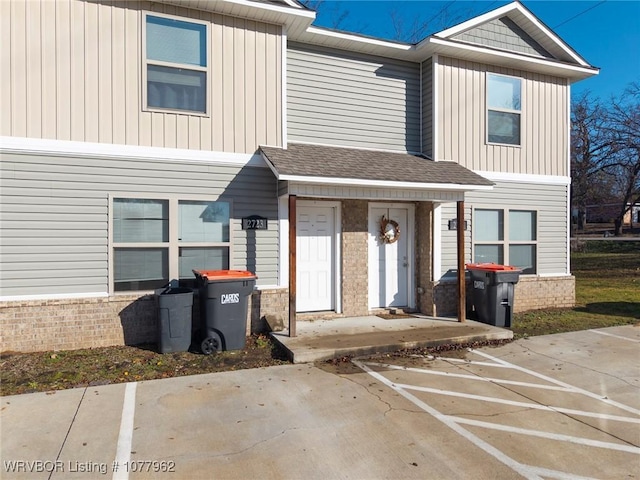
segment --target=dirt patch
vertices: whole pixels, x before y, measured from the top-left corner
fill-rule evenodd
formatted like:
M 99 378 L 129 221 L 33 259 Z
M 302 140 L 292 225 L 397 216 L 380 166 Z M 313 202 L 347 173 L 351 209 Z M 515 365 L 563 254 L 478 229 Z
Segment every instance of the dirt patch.
M 384 353 L 363 357 L 358 357 L 358 359 L 364 362 L 381 363 L 392 363 L 395 365 L 415 366 L 415 359 L 418 358 L 430 359 L 434 357 L 439 357 L 465 359 L 470 348 L 495 347 L 501 346 L 514 341 L 510 339 L 507 340 L 492 340 L 459 344 L 447 344 L 430 347 L 423 347 L 399 350 L 394 352 Z M 342 357 L 320 362 L 316 362 L 316 366 L 321 369 L 328 372 L 340 375 L 362 373 L 362 370 L 351 362 L 353 357 L 349 356 Z
M 286 354 L 279 345 L 266 335 L 253 335 L 247 339 L 246 349 L 207 355 L 199 353 L 185 352 L 161 354 L 156 352 L 155 344 L 135 346 L 119 346 L 68 351 L 27 353 L 4 353 L 0 355 L 0 395 L 8 395 L 82 387 L 166 378 L 225 371 L 264 367 L 289 363 Z

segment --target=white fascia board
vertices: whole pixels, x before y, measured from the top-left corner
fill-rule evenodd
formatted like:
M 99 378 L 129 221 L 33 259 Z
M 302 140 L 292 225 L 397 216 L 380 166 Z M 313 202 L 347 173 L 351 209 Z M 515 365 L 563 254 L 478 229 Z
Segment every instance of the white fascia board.
M 76 156 L 91 158 L 121 158 L 162 161 L 183 161 L 196 163 L 219 164 L 238 166 L 244 166 L 265 167 L 265 163 L 259 154 L 236 153 L 155 147 L 110 144 L 17 137 L 0 137 L 0 152 L 27 155 Z
M 513 2 L 481 15 L 434 34 L 434 36 L 442 38 L 453 36 L 499 17 L 503 16 L 517 8 L 517 3 Z
M 303 17 L 315 20 L 316 16 L 316 12 L 315 11 L 302 8 L 296 5 L 294 11 L 290 7 L 286 7 L 273 4 L 244 0 L 223 0 L 223 3 L 239 5 L 245 7 L 257 10 L 262 10 L 275 12 L 290 15 Z
M 415 48 L 413 45 L 388 41 L 364 36 L 327 29 L 320 27 L 312 26 L 307 29 L 307 33 L 315 35 L 330 37 L 340 40 L 357 43 L 361 43 L 381 47 L 407 52 Z
M 528 183 L 554 185 L 571 185 L 571 177 L 567 176 L 538 175 L 536 174 L 524 174 L 489 171 L 480 171 L 474 170 L 475 173 L 491 181 L 498 182 L 505 182 Z
M 275 168 L 275 167 L 268 159 L 265 154 L 261 152 L 261 157 L 264 162 L 272 172 L 276 178 L 276 179 L 281 180 L 281 178 L 279 178 L 279 174 Z
M 599 69 L 595 67 L 572 65 L 551 60 L 529 56 L 525 56 L 521 54 L 487 48 L 480 45 L 473 45 L 455 41 L 433 37 L 429 37 L 424 44 L 426 49 L 430 47 L 434 50 L 441 51 L 448 49 L 472 52 L 478 55 L 482 55 L 486 58 L 479 58 L 475 61 L 483 62 L 494 59 L 508 60 L 514 62 L 524 62 L 528 64 L 536 65 L 559 71 L 555 74 L 559 76 L 561 73 L 569 77 L 574 77 L 585 78 L 599 74 Z
M 278 180 L 288 181 L 302 183 L 311 183 L 322 184 L 373 187 L 378 187 L 427 190 L 438 191 L 464 191 L 487 190 L 492 190 L 494 186 L 477 185 L 455 184 L 428 183 L 406 182 L 396 182 L 392 181 L 344 178 L 319 177 L 292 175 L 277 175 Z
M 544 24 L 527 9 L 517 2 L 513 2 L 457 25 L 450 28 L 434 34 L 435 37 L 444 38 L 450 37 L 490 21 L 508 14 L 514 10 L 526 17 L 528 21 L 545 34 L 547 38 L 578 63 L 583 66 L 588 67 L 588 63 L 574 51 L 553 32 L 547 28 Z
M 589 68 L 589 64 L 563 41 L 561 40 L 559 36 L 549 29 L 534 15 L 527 9 L 516 3 L 517 10 L 527 18 L 534 26 L 540 30 L 555 44 L 578 63 Z

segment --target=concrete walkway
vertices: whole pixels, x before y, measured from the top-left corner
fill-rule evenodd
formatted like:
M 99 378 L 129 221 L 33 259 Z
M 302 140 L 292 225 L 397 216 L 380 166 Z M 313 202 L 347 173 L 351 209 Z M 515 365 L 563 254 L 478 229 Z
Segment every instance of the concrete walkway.
M 517 478 L 640 479 L 640 367 L 637 361 L 640 327 L 626 326 L 522 339 L 498 348 L 489 348 L 437 358 L 423 356 L 395 358 L 392 365 L 373 365 L 381 359 L 363 359 L 355 363 L 289 365 L 39 393 L 0 397 L 0 479 L 83 480 L 261 479 L 266 480 L 388 479 L 419 480 L 509 480 Z
M 433 317 L 414 315 L 407 318 L 386 319 L 376 316 L 369 316 L 297 322 L 297 337 L 289 337 L 287 332 L 272 333 L 273 338 L 283 345 L 288 351 L 293 363 L 304 363 L 346 356 L 359 356 L 408 348 L 429 347 L 452 343 L 467 343 L 479 341 L 509 339 L 513 338 L 513 331 L 470 320 L 460 323 L 455 318 Z

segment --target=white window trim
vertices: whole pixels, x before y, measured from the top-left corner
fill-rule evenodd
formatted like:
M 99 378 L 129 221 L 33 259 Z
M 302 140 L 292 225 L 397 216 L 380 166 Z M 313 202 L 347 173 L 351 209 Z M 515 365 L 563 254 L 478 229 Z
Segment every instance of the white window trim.
M 535 245 L 535 273 L 529 274 L 521 274 L 524 276 L 539 276 L 539 224 L 540 214 L 539 209 L 532 208 L 506 207 L 506 208 L 489 205 L 485 206 L 481 205 L 472 205 L 471 240 L 471 258 L 473 263 L 475 263 L 475 249 L 476 245 L 502 245 L 503 249 L 503 260 L 505 265 L 510 265 L 509 253 L 510 251 L 510 245 Z M 482 210 L 503 211 L 503 239 L 494 241 L 479 241 L 475 239 L 476 228 L 475 227 L 476 210 Z M 511 241 L 509 238 L 509 213 L 512 211 L 517 211 L 534 212 L 536 221 L 535 240 L 525 241 Z
M 487 145 L 505 146 L 509 147 L 520 148 L 522 147 L 523 117 L 524 104 L 523 85 L 523 78 L 521 77 L 496 73 L 488 70 L 485 74 L 485 123 L 486 127 L 485 136 L 485 140 Z M 520 84 L 520 110 L 490 107 L 488 102 L 489 96 L 489 83 L 488 79 L 490 75 L 514 79 L 519 80 Z M 504 113 L 517 114 L 519 117 L 519 130 L 520 136 L 518 144 L 513 144 L 497 142 L 493 142 L 489 140 L 489 112 L 491 111 Z
M 229 269 L 234 269 L 234 253 L 233 228 L 234 224 L 233 203 L 232 199 L 215 199 L 211 197 L 188 195 L 159 195 L 152 192 L 144 193 L 121 192 L 109 194 L 108 203 L 109 220 L 108 225 L 108 289 L 109 295 L 127 295 L 150 292 L 149 290 L 133 291 L 115 291 L 114 258 L 114 248 L 168 248 L 169 280 L 179 279 L 179 248 L 186 245 L 179 241 L 177 235 L 178 229 L 178 201 L 199 201 L 210 202 L 221 201 L 229 204 L 229 242 L 189 242 L 188 247 L 228 247 L 228 253 Z M 145 242 L 135 243 L 113 242 L 113 202 L 115 198 L 160 200 L 169 202 L 169 242 Z
M 211 103 L 211 30 L 209 22 L 204 21 L 191 18 L 148 11 L 144 11 L 142 16 L 142 20 L 141 30 L 142 34 L 141 47 L 141 58 L 142 62 L 141 75 L 142 95 L 141 99 L 143 111 L 148 112 L 173 113 L 177 114 L 204 117 L 210 117 Z M 148 16 L 166 18 L 183 22 L 204 25 L 206 29 L 206 61 L 207 65 L 204 67 L 196 65 L 175 63 L 152 60 L 147 60 L 147 33 L 146 29 Z M 147 64 L 205 72 L 206 76 L 205 93 L 205 112 L 200 112 L 188 110 L 173 109 L 169 109 L 157 107 L 149 107 L 147 99 Z

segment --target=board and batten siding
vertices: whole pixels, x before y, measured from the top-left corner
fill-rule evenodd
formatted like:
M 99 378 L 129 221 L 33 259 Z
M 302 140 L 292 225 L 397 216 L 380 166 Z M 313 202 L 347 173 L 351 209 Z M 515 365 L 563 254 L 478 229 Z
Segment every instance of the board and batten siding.
M 488 208 L 537 211 L 537 275 L 567 275 L 567 237 L 568 233 L 567 212 L 567 185 L 539 184 L 516 182 L 496 182 L 493 190 L 486 192 L 469 192 L 465 194 L 465 218 L 468 222 L 468 228 L 465 235 L 465 262 L 472 261 L 473 208 Z M 442 271 L 444 275 L 449 269 L 457 269 L 456 230 L 448 230 L 448 220 L 456 218 L 456 204 L 442 204 Z
M 416 152 L 421 151 L 420 138 L 420 75 L 419 64 L 294 43 L 288 44 L 287 61 L 287 106 L 288 140 L 293 141 L 388 150 Z
M 3 67 L 0 74 L 1 98 L 0 135 L 8 136 L 245 153 L 253 153 L 259 144 L 280 146 L 282 142 L 282 27 L 152 2 L 110 2 L 71 0 L 42 1 L 0 0 L 1 47 Z M 143 53 L 141 43 L 144 30 L 143 15 L 145 11 L 168 14 L 209 23 L 209 73 L 208 116 L 143 111 L 142 86 Z
M 498 171 L 508 173 L 568 176 L 568 129 L 569 121 L 567 80 L 545 75 L 492 66 L 440 56 L 437 68 L 438 82 L 438 116 L 436 126 L 438 143 L 437 160 L 454 160 L 472 171 Z M 514 76 L 522 79 L 521 101 L 522 105 L 521 126 L 521 146 L 506 146 L 487 143 L 486 76 L 487 72 Z
M 248 269 L 257 273 L 259 285 L 273 285 L 277 283 L 278 258 L 276 180 L 268 168 L 230 166 L 199 163 L 128 159 L 90 159 L 73 156 L 39 156 L 3 153 L 0 169 L 2 188 L 0 192 L 0 296 L 99 293 L 108 293 L 108 216 L 109 194 L 149 194 L 149 198 L 188 197 L 230 201 L 232 205 L 232 220 L 230 269 Z M 268 230 L 246 231 L 241 229 L 241 217 L 259 214 L 269 219 Z

